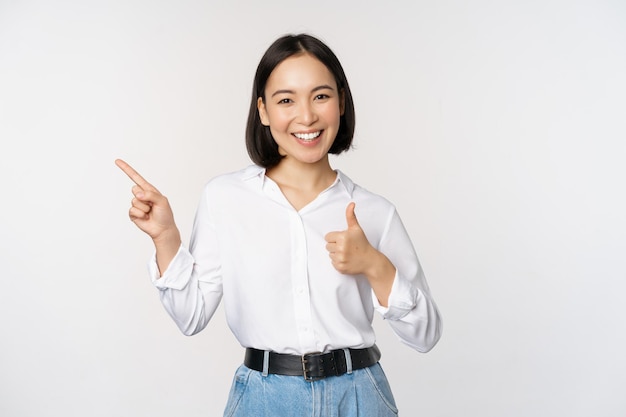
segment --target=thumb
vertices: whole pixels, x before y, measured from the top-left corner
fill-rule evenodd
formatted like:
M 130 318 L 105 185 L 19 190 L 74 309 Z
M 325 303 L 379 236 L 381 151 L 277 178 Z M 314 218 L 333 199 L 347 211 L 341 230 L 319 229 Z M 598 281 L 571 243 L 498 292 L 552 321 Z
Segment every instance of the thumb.
M 357 219 L 355 213 L 355 204 L 356 203 L 352 202 L 347 206 L 346 211 L 346 216 L 347 224 L 348 228 L 359 227 L 360 227 Z

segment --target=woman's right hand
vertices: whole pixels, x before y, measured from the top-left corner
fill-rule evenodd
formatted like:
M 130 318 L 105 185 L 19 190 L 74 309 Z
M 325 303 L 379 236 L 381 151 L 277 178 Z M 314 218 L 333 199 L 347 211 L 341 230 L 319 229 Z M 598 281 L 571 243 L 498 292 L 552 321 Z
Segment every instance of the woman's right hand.
M 117 159 L 115 163 L 135 184 L 132 188 L 133 197 L 129 211 L 129 216 L 138 228 L 148 234 L 152 239 L 157 250 L 157 262 L 162 273 L 178 250 L 181 242 L 179 231 L 175 223 L 173 213 L 167 198 L 123 160 Z

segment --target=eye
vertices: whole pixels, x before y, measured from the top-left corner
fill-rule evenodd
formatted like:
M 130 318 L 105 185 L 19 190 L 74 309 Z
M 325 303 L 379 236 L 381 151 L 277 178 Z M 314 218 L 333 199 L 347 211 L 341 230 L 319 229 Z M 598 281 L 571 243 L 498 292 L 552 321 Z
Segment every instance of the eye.
M 326 94 L 319 94 L 315 96 L 315 100 L 321 100 L 328 99 L 330 96 Z
M 288 104 L 292 102 L 293 101 L 289 98 L 284 98 L 280 100 L 279 99 L 278 104 Z

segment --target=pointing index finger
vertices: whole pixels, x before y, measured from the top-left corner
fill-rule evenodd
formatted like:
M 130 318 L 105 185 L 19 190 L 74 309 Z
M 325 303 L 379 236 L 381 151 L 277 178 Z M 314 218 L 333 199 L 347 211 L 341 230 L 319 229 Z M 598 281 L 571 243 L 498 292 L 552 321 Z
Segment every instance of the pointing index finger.
M 120 159 L 116 159 L 115 163 L 134 183 L 145 189 L 151 189 L 156 190 L 154 186 L 153 186 L 147 181 L 136 171 L 127 163 Z

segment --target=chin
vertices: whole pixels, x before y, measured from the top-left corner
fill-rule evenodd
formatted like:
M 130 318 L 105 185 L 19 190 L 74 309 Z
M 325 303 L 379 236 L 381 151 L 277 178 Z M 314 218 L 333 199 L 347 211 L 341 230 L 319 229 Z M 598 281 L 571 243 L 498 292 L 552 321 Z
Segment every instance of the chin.
M 315 164 L 320 162 L 324 160 L 327 155 L 328 154 L 321 154 L 323 155 L 318 155 L 310 156 L 312 155 L 306 156 L 301 157 L 303 158 L 298 158 L 301 162 L 311 164 Z

